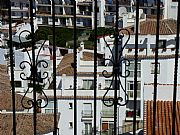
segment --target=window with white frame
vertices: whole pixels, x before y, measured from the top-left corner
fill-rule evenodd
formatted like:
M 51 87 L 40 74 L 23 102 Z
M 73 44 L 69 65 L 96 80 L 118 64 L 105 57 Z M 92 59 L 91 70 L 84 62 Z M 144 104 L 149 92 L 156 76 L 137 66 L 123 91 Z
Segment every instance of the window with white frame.
M 102 103 L 102 108 L 101 115 L 104 117 L 112 117 L 114 114 L 114 106 L 108 106 L 110 107 L 105 106 L 107 105 L 112 105 L 112 101 L 105 101 L 105 103 L 106 105 L 103 104 Z
M 127 67 L 129 71 L 130 72 L 129 77 L 134 77 L 135 67 L 135 66 L 134 62 L 130 62 L 130 65 L 128 66 Z M 138 62 L 137 67 L 137 77 L 141 77 L 141 64 L 142 63 Z
M 83 103 L 83 108 L 82 115 L 84 116 L 88 116 L 86 117 L 90 116 L 88 117 L 92 116 L 92 103 Z
M 94 81 L 92 80 L 83 80 L 83 89 L 93 90 L 94 86 Z
M 48 103 L 45 109 L 45 113 L 54 113 L 54 99 L 48 99 Z M 56 107 L 57 112 L 58 110 L 58 104 L 56 104 L 57 106 Z
M 127 84 L 127 91 L 129 98 L 134 98 L 134 81 L 128 81 Z M 141 82 L 139 81 L 137 81 L 137 98 L 140 98 Z
M 151 63 L 151 74 L 155 74 L 155 66 L 156 64 L 155 63 Z M 160 63 L 157 63 L 157 74 L 160 74 Z

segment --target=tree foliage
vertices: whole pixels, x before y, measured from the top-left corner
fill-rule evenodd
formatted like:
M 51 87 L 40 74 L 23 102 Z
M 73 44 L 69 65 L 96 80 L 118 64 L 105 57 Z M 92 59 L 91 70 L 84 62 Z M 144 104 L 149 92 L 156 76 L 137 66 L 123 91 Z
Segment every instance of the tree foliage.
M 72 29 L 64 28 L 56 28 L 55 31 L 55 42 L 56 46 L 66 47 L 64 46 L 66 46 L 66 42 L 72 40 L 73 38 L 73 31 Z M 53 32 L 52 28 L 48 27 L 41 27 L 36 31 L 35 36 L 36 41 L 41 40 L 49 40 L 51 45 L 53 41 Z
M 114 33 L 114 29 L 112 28 L 98 27 L 97 30 L 97 36 L 103 36 L 107 35 L 112 34 Z M 93 29 L 92 32 L 90 34 L 89 40 L 92 41 L 94 41 L 95 37 L 95 32 Z

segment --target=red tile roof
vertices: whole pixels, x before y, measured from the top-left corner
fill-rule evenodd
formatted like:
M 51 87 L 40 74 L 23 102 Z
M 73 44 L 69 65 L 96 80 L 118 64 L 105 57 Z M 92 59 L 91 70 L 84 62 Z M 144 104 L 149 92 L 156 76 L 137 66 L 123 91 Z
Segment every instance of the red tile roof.
M 18 135 L 33 135 L 33 126 L 34 128 L 33 121 L 33 116 L 32 114 L 24 113 L 22 114 L 16 114 L 16 124 L 17 122 L 16 129 L 17 130 L 16 133 Z M 52 132 L 53 132 L 54 122 L 54 115 L 52 114 L 37 114 L 37 134 L 46 134 Z M 12 135 L 12 113 L 1 113 L 0 116 L 0 135 Z M 57 118 L 57 122 L 59 120 L 60 116 L 60 114 L 58 114 Z
M 172 123 L 172 101 L 157 101 L 156 118 L 156 135 L 171 135 Z M 146 101 L 145 103 L 144 120 L 144 135 L 152 135 L 153 117 L 153 101 Z M 179 101 L 177 102 L 176 103 L 176 109 L 177 107 L 176 114 L 175 131 L 175 135 L 180 135 L 180 101 Z
M 64 74 L 69 75 L 73 75 L 74 73 L 73 65 L 74 61 L 74 53 L 70 53 L 65 55 L 60 63 L 57 68 L 57 75 L 61 75 Z M 80 59 L 83 61 L 93 61 L 94 59 L 94 54 L 90 52 L 83 52 L 83 58 Z M 78 72 L 77 74 L 79 75 L 88 74 L 94 74 L 91 72 Z M 97 57 L 98 61 L 101 57 L 102 58 L 101 54 L 98 54 L 98 59 Z M 98 73 L 101 74 L 103 73 Z
M 12 109 L 12 95 L 11 90 L 10 79 L 7 73 L 7 67 L 4 65 L 0 65 L 0 81 L 1 79 L 0 84 L 0 110 L 6 110 L 11 111 Z M 18 94 L 15 95 L 16 101 L 16 110 L 24 110 L 24 108 L 22 106 L 21 101 L 23 96 Z M 31 99 L 26 97 L 24 99 L 24 103 L 27 107 L 27 100 Z
M 155 55 L 138 55 L 138 59 L 155 59 Z M 161 59 L 168 59 L 175 58 L 175 55 L 173 54 L 169 55 L 159 55 L 158 58 Z M 130 59 L 134 59 L 135 56 L 133 55 L 125 55 L 125 58 Z M 179 56 L 180 58 L 180 55 Z
M 1 78 L 0 87 L 0 110 L 4 110 L 8 111 L 8 113 L 4 112 L 5 113 L 0 113 L 0 135 L 12 135 L 12 113 L 9 112 L 12 111 L 12 96 L 10 82 L 9 76 L 7 75 L 6 68 L 7 70 L 6 66 L 2 65 L 0 65 L 0 80 Z M 16 113 L 16 120 L 17 126 L 16 124 L 17 135 L 33 135 L 33 114 L 25 113 Z M 53 132 L 54 120 L 54 114 L 39 114 L 38 112 L 37 117 L 37 134 L 45 134 L 51 132 Z M 15 97 L 16 111 L 23 111 L 24 109 L 22 106 L 21 101 L 23 96 L 18 94 L 15 94 Z M 27 104 L 27 100 L 31 99 L 26 97 L 25 97 L 23 101 L 24 101 L 24 105 L 28 107 Z M 60 114 L 58 114 L 57 121 L 59 121 Z
M 176 34 L 176 28 L 177 24 L 176 20 L 170 19 L 162 19 L 164 20 L 160 20 L 160 25 L 159 34 L 162 35 L 169 35 Z M 146 35 L 150 34 L 152 35 L 156 35 L 156 23 L 157 23 L 155 19 L 148 19 L 148 20 L 141 22 L 140 23 L 140 31 L 139 35 Z M 130 32 L 131 34 L 135 34 L 134 29 L 135 31 L 134 26 L 128 26 L 130 27 L 126 27 Z

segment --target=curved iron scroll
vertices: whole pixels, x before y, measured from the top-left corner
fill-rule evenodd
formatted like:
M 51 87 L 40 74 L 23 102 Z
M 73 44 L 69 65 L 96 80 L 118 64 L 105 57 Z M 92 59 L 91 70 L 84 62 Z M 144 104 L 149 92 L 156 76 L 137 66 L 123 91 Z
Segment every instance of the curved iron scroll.
M 122 106 L 126 105 L 128 102 L 129 98 L 125 88 L 122 83 L 121 80 L 121 78 L 126 78 L 129 76 L 130 72 L 126 67 L 130 65 L 130 61 L 127 59 L 123 57 L 123 51 L 125 48 L 130 38 L 130 32 L 126 29 L 120 29 L 118 33 L 119 34 L 117 36 L 115 32 L 109 36 L 108 37 L 112 39 L 114 39 L 118 36 L 118 42 L 119 40 L 118 47 L 119 45 L 119 50 L 117 56 L 118 54 L 118 62 L 115 62 L 115 53 L 113 53 L 113 49 L 111 49 L 108 43 L 105 38 L 108 35 L 106 34 L 105 34 L 106 36 L 102 36 L 104 37 L 104 41 L 110 52 L 112 56 L 110 60 L 110 58 L 104 60 L 104 62 L 108 61 L 108 64 L 104 65 L 106 66 L 111 63 L 113 67 L 112 73 L 110 73 L 106 70 L 103 71 L 102 74 L 105 78 L 112 78 L 111 81 L 110 85 L 107 89 L 107 90 L 104 95 L 102 100 L 104 105 L 108 107 L 115 105 L 115 103 L 117 103 L 117 105 Z M 115 74 L 117 74 L 117 78 L 119 86 L 119 90 L 122 90 L 124 93 L 124 97 L 123 97 L 120 95 L 118 96 L 116 101 L 115 100 L 114 98 L 109 98 L 107 95 L 109 91 L 113 85 L 114 80 L 115 78 Z M 122 41 L 125 36 L 126 33 L 127 39 L 123 45 L 122 42 Z M 123 65 L 124 63 L 125 70 L 124 75 L 122 72 Z
M 35 77 L 36 83 L 34 86 L 36 87 L 33 87 L 31 92 L 35 92 L 40 93 L 43 97 L 46 102 L 42 107 L 42 99 L 32 99 L 26 98 L 28 92 L 30 92 L 30 85 L 25 92 L 21 101 L 22 106 L 26 109 L 30 109 L 34 107 L 35 104 L 36 106 L 36 108 L 43 108 L 47 106 L 48 104 L 48 99 L 43 89 L 44 84 L 42 84 L 44 81 L 42 80 L 48 79 L 48 72 L 44 71 L 41 73 L 43 76 L 43 77 L 39 74 L 38 73 L 38 67 L 41 63 L 41 68 L 45 68 L 44 69 L 48 68 L 48 64 L 47 61 L 38 59 L 41 51 L 46 41 L 45 39 L 43 42 L 37 50 L 37 54 L 35 60 L 33 60 L 29 51 L 28 47 L 32 48 L 31 47 L 31 44 L 26 42 L 27 43 L 22 42 L 21 35 L 26 32 L 27 33 L 29 33 L 29 39 L 31 39 L 34 37 L 31 37 L 31 32 L 27 30 L 23 30 L 19 35 L 19 39 L 20 43 L 24 48 L 23 52 L 24 51 L 26 52 L 28 56 L 28 60 L 25 60 L 21 62 L 19 66 L 19 67 L 24 71 L 20 73 L 20 78 L 23 80 L 27 80 L 31 82 L 28 84 L 32 85 L 33 83 L 33 74 L 35 74 Z M 26 74 L 25 70 L 29 70 L 30 74 Z M 35 61 L 35 65 L 33 65 L 33 61 Z M 41 85 L 40 82 L 40 80 L 41 81 Z

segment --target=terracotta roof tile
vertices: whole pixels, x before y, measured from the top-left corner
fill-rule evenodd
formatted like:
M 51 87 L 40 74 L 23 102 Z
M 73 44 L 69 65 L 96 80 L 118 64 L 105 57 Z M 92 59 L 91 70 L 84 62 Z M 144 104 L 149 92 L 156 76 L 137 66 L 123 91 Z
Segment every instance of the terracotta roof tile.
M 11 90 L 10 79 L 6 71 L 6 69 L 7 69 L 5 65 L 0 65 L 0 78 L 2 81 L 0 83 L 0 110 L 6 110 L 11 111 L 12 109 L 12 95 Z M 15 95 L 16 101 L 16 110 L 24 110 L 23 106 L 22 108 L 21 100 L 23 96 L 18 94 Z M 26 97 L 24 99 L 24 103 L 27 107 L 27 100 L 31 99 Z
M 159 54 L 158 59 L 168 59 L 175 58 L 175 55 L 173 54 L 169 55 L 160 55 Z M 155 55 L 147 55 L 149 56 L 145 55 L 138 55 L 138 59 L 154 59 L 155 57 Z M 134 59 L 134 55 L 125 55 L 125 58 L 132 59 Z M 180 55 L 179 56 L 180 58 Z
M 57 68 L 57 75 L 60 75 L 64 74 L 69 75 L 73 75 L 74 73 L 73 65 L 74 59 L 74 54 L 72 53 L 68 54 L 65 55 L 60 63 Z M 85 61 L 93 61 L 94 59 L 94 54 L 90 52 L 83 52 L 83 58 L 80 60 Z M 92 74 L 92 72 L 78 72 L 77 74 L 81 75 L 84 74 Z M 100 60 L 102 57 L 102 55 L 100 54 L 98 54 L 98 58 L 96 59 Z
M 162 35 L 167 35 L 176 34 L 176 28 L 177 22 L 175 20 L 171 19 L 162 19 L 164 20 L 160 20 L 160 27 L 159 34 Z M 140 23 L 140 33 L 138 34 L 142 35 L 146 35 L 150 34 L 152 35 L 156 35 L 156 23 L 157 23 L 155 19 L 148 19 L 148 20 L 141 22 Z M 135 31 L 134 26 L 130 26 L 125 28 L 128 29 L 130 32 L 130 34 L 135 34 L 134 29 Z M 128 33 L 126 32 L 125 32 L 126 34 Z
M 33 135 L 33 114 L 29 114 L 25 113 L 23 114 L 16 114 L 16 120 L 17 126 L 16 124 L 17 135 Z M 46 134 L 52 132 L 53 132 L 54 122 L 54 115 L 52 114 L 37 114 L 37 134 Z M 12 135 L 12 113 L 6 113 L 2 114 L 1 112 L 0 117 L 0 134 L 3 135 Z M 60 116 L 60 114 L 58 114 L 57 121 L 59 120 Z
M 80 60 L 87 61 L 93 61 L 94 59 L 94 54 L 89 52 L 83 52 L 83 58 Z
M 157 101 L 156 116 L 156 135 L 171 135 L 172 123 L 172 106 L 173 102 L 171 101 Z M 153 120 L 153 101 L 146 101 L 145 103 L 144 120 L 144 134 L 147 135 L 152 135 L 152 131 L 153 125 L 152 126 Z M 176 109 L 176 114 L 175 135 L 180 135 L 180 101 L 177 101 L 176 103 L 177 111 Z
M 12 105 L 12 96 L 11 92 L 1 91 L 0 92 L 0 110 L 3 110 L 12 111 L 13 106 Z M 15 100 L 16 110 L 19 111 L 25 110 L 25 108 L 23 108 L 21 101 L 23 97 L 22 95 L 16 94 L 15 96 Z M 23 101 L 23 102 L 26 107 L 30 106 L 27 104 L 27 102 L 30 98 L 25 97 Z

